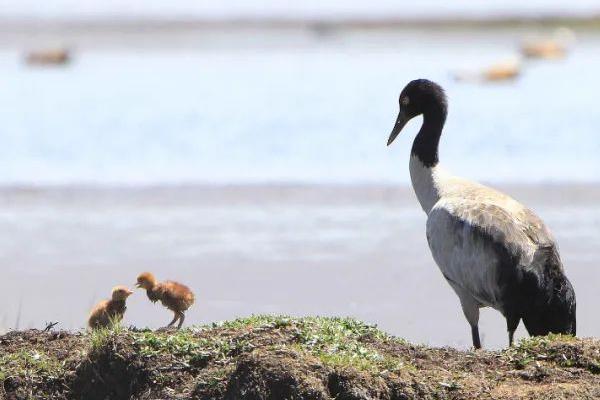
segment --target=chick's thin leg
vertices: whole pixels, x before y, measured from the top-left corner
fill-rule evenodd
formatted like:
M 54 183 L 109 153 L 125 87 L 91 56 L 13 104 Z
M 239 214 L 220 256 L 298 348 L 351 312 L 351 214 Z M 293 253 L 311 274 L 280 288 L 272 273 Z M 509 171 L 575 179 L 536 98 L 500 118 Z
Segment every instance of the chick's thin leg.
M 166 326 L 168 327 L 172 327 L 175 323 L 180 317 L 178 313 L 176 312 L 175 311 L 174 316 L 173 320 Z
M 185 320 L 185 316 L 183 312 L 180 312 L 179 315 L 179 323 L 177 329 L 180 329 L 183 324 L 184 320 Z

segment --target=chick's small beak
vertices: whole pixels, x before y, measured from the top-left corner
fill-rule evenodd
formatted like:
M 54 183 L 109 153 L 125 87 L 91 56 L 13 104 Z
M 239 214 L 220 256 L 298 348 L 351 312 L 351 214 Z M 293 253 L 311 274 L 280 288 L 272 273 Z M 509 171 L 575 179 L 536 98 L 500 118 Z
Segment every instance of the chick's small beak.
M 408 121 L 411 119 L 403 110 L 400 110 L 396 122 L 390 135 L 388 139 L 387 145 L 389 146 L 399 134 Z

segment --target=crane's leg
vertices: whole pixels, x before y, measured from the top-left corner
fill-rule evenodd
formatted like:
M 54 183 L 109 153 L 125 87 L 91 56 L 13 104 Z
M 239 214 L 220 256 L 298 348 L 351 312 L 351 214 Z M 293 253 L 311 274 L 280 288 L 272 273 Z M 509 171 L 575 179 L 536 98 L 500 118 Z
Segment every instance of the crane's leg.
M 507 316 L 506 319 L 507 323 L 507 327 L 509 338 L 509 347 L 513 345 L 513 343 L 514 333 L 518 326 L 520 321 L 520 317 L 511 316 Z
M 479 315 L 479 303 L 469 295 L 459 295 L 463 312 L 465 316 L 471 327 L 472 341 L 474 349 L 481 349 L 481 344 L 478 327 Z
M 185 320 L 185 316 L 183 312 L 179 312 L 179 323 L 177 329 L 180 329 L 183 324 L 184 320 Z
M 478 327 L 478 325 L 472 325 L 471 328 L 472 340 L 473 346 L 476 350 L 481 349 L 481 345 Z
M 176 312 L 175 311 L 174 316 L 173 320 L 166 326 L 168 327 L 172 327 L 175 323 L 180 317 L 180 315 Z

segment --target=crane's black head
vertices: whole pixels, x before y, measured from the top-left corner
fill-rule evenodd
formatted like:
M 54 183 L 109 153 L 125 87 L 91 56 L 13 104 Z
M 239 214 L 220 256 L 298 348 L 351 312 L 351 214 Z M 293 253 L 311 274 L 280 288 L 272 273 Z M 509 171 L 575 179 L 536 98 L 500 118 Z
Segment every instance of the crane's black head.
M 393 129 L 387 142 L 389 146 L 397 136 L 408 121 L 416 116 L 423 114 L 440 120 L 443 125 L 447 111 L 447 101 L 445 93 L 442 87 L 436 83 L 426 79 L 418 79 L 410 82 L 402 91 L 399 98 L 400 111 Z

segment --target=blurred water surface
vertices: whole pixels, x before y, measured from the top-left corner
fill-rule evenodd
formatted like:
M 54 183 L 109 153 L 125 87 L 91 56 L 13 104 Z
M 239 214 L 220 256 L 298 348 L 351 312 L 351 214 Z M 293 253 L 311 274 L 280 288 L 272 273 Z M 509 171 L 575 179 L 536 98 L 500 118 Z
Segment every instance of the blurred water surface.
M 470 347 L 470 332 L 456 296 L 432 260 L 425 235 L 425 217 L 409 187 L 316 185 L 308 186 L 243 185 L 222 187 L 206 186 L 116 189 L 94 188 L 0 189 L 0 305 L 0 332 L 10 328 L 43 327 L 44 321 L 59 321 L 62 329 L 79 329 L 85 325 L 86 317 L 93 304 L 108 295 L 115 284 L 132 285 L 140 271 L 151 270 L 161 279 L 175 279 L 186 283 L 196 292 L 197 304 L 188 312 L 187 324 L 205 323 L 259 313 L 352 316 L 378 325 L 388 332 L 418 343 Z M 597 244 L 600 237 L 600 185 L 513 185 L 500 188 L 536 210 L 556 235 L 565 267 L 577 293 L 578 331 L 579 336 L 598 336 L 600 325 L 597 303 L 600 274 Z M 143 291 L 129 298 L 125 325 L 161 327 L 171 320 L 169 311 L 148 301 Z M 500 313 L 485 308 L 480 323 L 485 347 L 505 347 L 507 340 L 505 320 Z M 517 338 L 527 335 L 521 324 Z
M 257 46 L 252 35 L 227 38 L 225 42 L 203 37 L 195 38 L 197 46 L 145 48 L 107 47 L 76 50 L 74 63 L 63 68 L 36 68 L 23 65 L 21 51 L 8 48 L 0 51 L 0 140 L 0 184 L 96 183 L 117 184 L 288 182 L 333 183 L 408 183 L 408 149 L 421 121 L 414 120 L 391 149 L 384 146 L 397 112 L 397 95 L 409 80 L 425 76 L 444 85 L 450 98 L 450 114 L 441 146 L 441 159 L 454 172 L 485 181 L 532 182 L 597 181 L 600 168 L 600 114 L 593 109 L 599 90 L 600 36 L 585 35 L 566 60 L 526 63 L 522 77 L 513 83 L 477 85 L 453 82 L 451 71 L 479 68 L 510 55 L 518 42 L 515 35 L 485 31 L 464 35 L 443 33 L 394 32 L 383 34 L 291 38 L 293 43 Z

